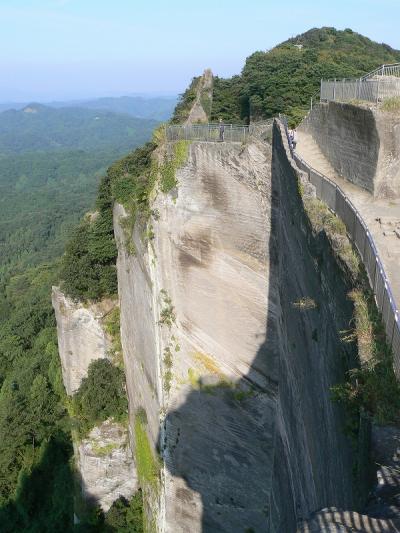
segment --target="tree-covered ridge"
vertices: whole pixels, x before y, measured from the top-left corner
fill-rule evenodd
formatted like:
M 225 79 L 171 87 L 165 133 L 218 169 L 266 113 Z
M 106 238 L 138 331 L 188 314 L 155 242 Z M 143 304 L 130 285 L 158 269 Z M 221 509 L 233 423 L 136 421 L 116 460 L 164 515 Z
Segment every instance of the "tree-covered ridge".
M 129 151 L 132 147 L 145 143 L 158 123 L 154 120 L 136 118 L 128 115 L 101 110 L 95 110 L 80 108 L 65 108 L 55 109 L 38 104 L 32 104 L 21 110 L 11 110 L 0 113 L 0 154 L 20 153 L 27 151 L 34 151 L 71 150 L 76 149 L 90 151 L 111 150 L 117 147 L 120 154 Z
M 262 51 L 256 52 L 247 59 L 241 75 L 227 80 L 215 78 L 212 117 L 213 121 L 220 116 L 227 121 L 239 121 L 248 122 L 251 116 L 254 120 L 273 117 L 280 113 L 285 113 L 295 122 L 300 120 L 309 108 L 311 98 L 318 94 L 321 78 L 360 77 L 382 64 L 400 61 L 400 52 L 385 44 L 376 43 L 367 38 L 348 29 L 341 31 L 329 27 L 311 30 L 287 41 L 266 52 Z
M 150 119 L 160 121 L 168 120 L 172 114 L 177 101 L 176 97 L 152 97 L 130 96 L 123 96 L 119 97 L 105 97 L 76 102 L 65 102 L 46 104 L 52 107 L 79 107 L 89 109 L 100 109 L 117 113 L 124 113 L 139 118 Z
M 97 185 L 106 168 L 115 156 L 115 151 L 101 153 L 77 151 L 69 152 L 34 153 L 9 156 L 0 159 L 0 285 L 6 283 L 8 276 L 22 271 L 28 267 L 50 261 L 63 253 L 66 239 L 83 214 L 95 201 Z

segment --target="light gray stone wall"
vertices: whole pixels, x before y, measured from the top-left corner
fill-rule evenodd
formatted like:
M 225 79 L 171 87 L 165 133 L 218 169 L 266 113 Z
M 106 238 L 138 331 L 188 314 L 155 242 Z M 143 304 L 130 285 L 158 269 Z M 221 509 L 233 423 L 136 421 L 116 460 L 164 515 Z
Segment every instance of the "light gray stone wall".
M 87 438 L 74 442 L 75 457 L 82 493 L 86 501 L 98 504 L 106 512 L 114 501 L 122 496 L 129 499 L 137 488 L 137 477 L 129 441 L 128 429 L 121 424 L 108 420 L 92 430 Z M 88 368 L 92 361 L 108 357 L 112 341 L 104 330 L 103 321 L 106 316 L 116 305 L 116 301 L 105 299 L 98 303 L 86 304 L 73 300 L 67 296 L 57 287 L 53 287 L 52 300 L 57 322 L 58 344 L 64 385 L 69 396 L 73 395 L 79 388 L 83 378 L 87 376 Z
M 330 102 L 326 104 L 321 104 L 314 107 L 309 116 L 300 127 L 312 134 L 323 153 L 338 174 L 353 183 L 373 193 L 375 192 L 375 179 L 377 172 L 380 142 L 373 110 L 349 104 Z
M 137 229 L 133 236 L 137 252 L 135 256 L 128 256 L 123 245 L 125 238 L 120 222 L 125 213 L 120 205 L 115 207 L 115 225 L 119 251 L 118 270 L 121 305 L 122 338 L 131 411 L 143 406 L 147 411 L 149 437 L 155 449 L 160 449 L 165 464 L 157 516 L 158 530 L 167 532 L 242 531 L 251 526 L 260 531 L 265 523 L 269 497 L 273 442 L 275 368 L 264 361 L 253 368 L 252 364 L 265 337 L 268 308 L 268 250 L 270 191 L 270 148 L 257 144 L 239 145 L 192 143 L 186 166 L 177 173 L 179 187 L 169 195 L 159 195 L 152 206 L 159 211 L 159 220 L 153 221 L 155 240 L 144 248 Z M 176 318 L 171 328 L 159 322 L 165 303 L 162 291 L 170 297 Z M 168 387 L 165 354 L 168 348 L 171 353 L 171 379 Z
M 121 496 L 129 499 L 137 489 L 137 477 L 130 447 L 128 431 L 125 427 L 108 419 L 100 425 L 92 429 L 88 436 L 77 444 L 77 464 L 81 480 L 81 487 L 86 499 L 91 500 L 100 505 L 104 512 L 108 511 L 114 501 Z
M 106 357 L 111 347 L 111 342 L 102 326 L 102 319 L 116 304 L 111 300 L 105 300 L 98 304 L 84 304 L 74 301 L 63 293 L 59 288 L 53 286 L 52 295 L 52 302 L 56 317 L 58 338 L 58 345 L 61 362 L 64 385 L 69 396 L 78 390 L 83 378 L 87 376 L 88 367 L 93 360 Z
M 376 197 L 395 198 L 400 197 L 400 115 L 365 106 L 332 102 L 316 105 L 299 128 L 311 134 L 330 163 L 338 174 L 352 183 L 368 191 Z

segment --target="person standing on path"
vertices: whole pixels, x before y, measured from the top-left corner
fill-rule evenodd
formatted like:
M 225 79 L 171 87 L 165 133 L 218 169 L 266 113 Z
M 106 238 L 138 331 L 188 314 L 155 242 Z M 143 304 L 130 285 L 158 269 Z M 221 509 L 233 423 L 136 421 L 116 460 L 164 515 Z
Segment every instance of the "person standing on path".
M 294 151 L 296 149 L 297 141 L 297 131 L 295 128 L 292 133 L 292 147 Z
M 224 141 L 224 135 L 225 127 L 221 117 L 219 120 L 219 141 L 222 142 Z

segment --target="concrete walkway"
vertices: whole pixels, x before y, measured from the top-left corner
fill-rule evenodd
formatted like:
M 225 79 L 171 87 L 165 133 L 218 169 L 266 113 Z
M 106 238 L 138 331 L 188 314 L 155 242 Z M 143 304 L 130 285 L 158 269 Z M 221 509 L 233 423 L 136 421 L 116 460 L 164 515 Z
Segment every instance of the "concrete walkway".
M 376 199 L 369 193 L 338 176 L 324 155 L 311 135 L 304 132 L 298 131 L 298 142 L 296 151 L 300 157 L 312 167 L 338 184 L 361 214 L 374 240 L 390 283 L 397 306 L 400 306 L 400 199 L 392 200 Z

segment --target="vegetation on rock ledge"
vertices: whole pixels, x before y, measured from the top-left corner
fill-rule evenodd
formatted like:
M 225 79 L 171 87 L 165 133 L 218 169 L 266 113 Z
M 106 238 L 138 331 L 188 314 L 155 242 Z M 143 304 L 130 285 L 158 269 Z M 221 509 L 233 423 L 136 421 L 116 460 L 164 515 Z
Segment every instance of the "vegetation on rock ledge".
M 119 368 L 115 366 L 107 359 L 99 359 L 94 361 L 89 365 L 87 377 L 83 379 L 80 388 L 72 397 L 72 409 L 74 417 L 78 424 L 78 430 L 81 436 L 87 434 L 93 427 L 110 418 L 122 422 L 126 422 L 128 405 L 125 389 L 125 376 L 123 371 Z

